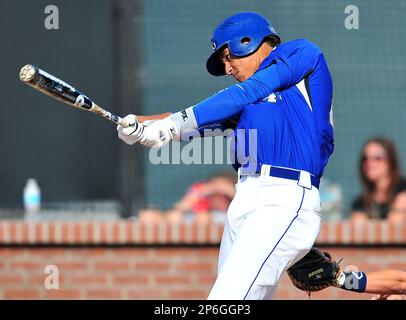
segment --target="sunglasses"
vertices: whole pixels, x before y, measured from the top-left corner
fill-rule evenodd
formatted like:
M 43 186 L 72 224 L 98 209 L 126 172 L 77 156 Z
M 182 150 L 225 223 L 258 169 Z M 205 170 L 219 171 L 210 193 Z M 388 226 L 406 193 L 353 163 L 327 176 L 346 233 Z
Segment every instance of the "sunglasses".
M 369 156 L 363 155 L 362 160 L 362 162 L 366 162 L 367 160 L 369 161 L 380 162 L 384 160 L 386 160 L 387 157 L 384 155 L 379 155 Z

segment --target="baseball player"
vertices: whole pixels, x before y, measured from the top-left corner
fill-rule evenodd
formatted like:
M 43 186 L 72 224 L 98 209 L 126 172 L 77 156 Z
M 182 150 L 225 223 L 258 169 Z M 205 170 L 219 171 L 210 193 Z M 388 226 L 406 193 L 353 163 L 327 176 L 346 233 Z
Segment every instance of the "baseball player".
M 150 147 L 160 147 L 192 130 L 201 130 L 208 127 L 222 127 L 227 120 L 237 119 L 233 149 L 236 154 L 235 167 L 238 173 L 235 196 L 229 207 L 220 248 L 217 279 L 207 299 L 271 299 L 282 273 L 310 250 L 319 232 L 320 218 L 319 180 L 333 150 L 332 101 L 332 79 L 323 54 L 316 45 L 304 39 L 281 43 L 280 37 L 269 21 L 258 13 L 244 12 L 233 15 L 221 22 L 214 31 L 212 38 L 213 51 L 206 63 L 207 71 L 214 76 L 228 75 L 237 79 L 237 83 L 182 111 L 151 117 L 128 115 L 125 119 L 132 124 L 129 128 L 117 127 L 119 138 L 131 145 L 137 142 Z

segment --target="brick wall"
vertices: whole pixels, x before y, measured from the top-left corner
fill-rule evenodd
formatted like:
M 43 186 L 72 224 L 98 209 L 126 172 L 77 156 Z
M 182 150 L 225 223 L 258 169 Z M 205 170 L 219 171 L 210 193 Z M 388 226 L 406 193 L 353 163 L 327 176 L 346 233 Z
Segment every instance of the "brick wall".
M 3 221 L 0 225 L 0 299 L 201 299 L 205 299 L 215 279 L 218 249 L 223 226 L 216 224 L 169 224 L 164 222 L 150 225 L 134 222 L 96 222 L 88 223 L 60 222 L 29 224 L 23 222 Z M 337 258 L 344 257 L 343 265 L 356 265 L 360 270 L 371 271 L 391 268 L 406 269 L 406 226 L 371 223 L 364 226 L 355 226 L 347 222 L 340 223 L 324 223 L 317 242 Z M 312 299 L 368 299 L 370 295 L 361 295 L 332 288 L 312 294 Z M 293 287 L 285 275 L 281 280 L 275 299 L 308 299 L 307 295 Z M 48 275 L 44 270 L 47 265 L 56 265 L 59 271 L 59 290 L 46 290 L 43 284 Z

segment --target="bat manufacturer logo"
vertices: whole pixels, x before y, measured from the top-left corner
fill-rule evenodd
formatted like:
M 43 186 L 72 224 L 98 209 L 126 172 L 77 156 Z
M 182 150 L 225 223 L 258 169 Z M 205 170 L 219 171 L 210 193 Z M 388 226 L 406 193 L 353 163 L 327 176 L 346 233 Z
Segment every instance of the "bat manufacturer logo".
M 83 107 L 84 103 L 84 97 L 83 95 L 79 95 L 79 97 L 78 95 L 75 101 L 74 106 L 79 107 Z
M 60 84 L 64 87 L 70 88 L 69 89 L 74 92 L 75 90 L 76 92 L 75 88 L 63 81 L 48 73 L 43 70 L 39 69 L 39 74 L 44 76 L 54 81 L 59 84 Z

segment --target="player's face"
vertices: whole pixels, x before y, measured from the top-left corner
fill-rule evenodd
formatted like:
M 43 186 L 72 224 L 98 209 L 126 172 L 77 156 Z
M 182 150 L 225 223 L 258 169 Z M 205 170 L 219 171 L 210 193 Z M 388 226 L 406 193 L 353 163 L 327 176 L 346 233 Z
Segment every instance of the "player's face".
M 229 49 L 227 46 L 220 55 L 220 58 L 225 67 L 225 73 L 228 75 L 232 75 L 236 80 L 240 82 L 244 81 L 253 75 L 259 67 L 261 60 L 257 53 L 257 52 L 248 56 L 244 57 L 237 57 L 231 54 Z
M 389 166 L 385 149 L 378 143 L 372 142 L 367 144 L 364 151 L 363 164 L 363 168 L 366 176 L 370 181 L 375 182 L 380 179 L 385 178 L 389 176 Z

